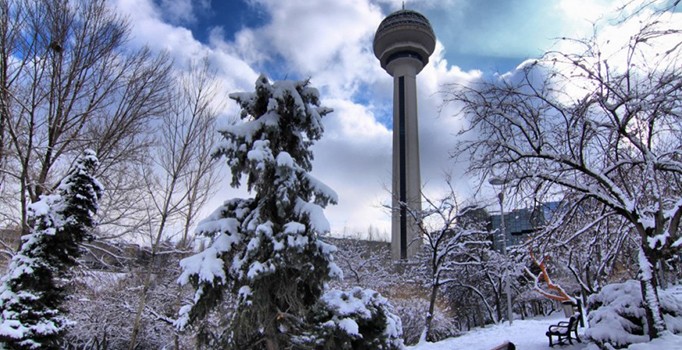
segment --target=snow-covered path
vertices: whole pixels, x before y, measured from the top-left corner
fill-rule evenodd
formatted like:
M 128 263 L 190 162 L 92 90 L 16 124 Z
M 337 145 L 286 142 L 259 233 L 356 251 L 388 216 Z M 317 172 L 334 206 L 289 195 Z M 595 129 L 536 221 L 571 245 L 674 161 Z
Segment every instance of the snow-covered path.
M 545 333 L 550 325 L 566 319 L 562 313 L 555 313 L 547 317 L 523 320 L 515 320 L 511 327 L 507 323 L 475 329 L 459 337 L 447 339 L 436 343 L 428 343 L 420 344 L 406 348 L 410 350 L 489 350 L 507 341 L 513 342 L 518 350 L 549 350 L 548 341 Z M 628 350 L 673 350 L 682 349 L 682 336 L 669 333 L 649 343 L 631 345 Z M 573 345 L 555 346 L 554 349 L 561 350 L 598 350 L 597 346 L 593 344 L 579 343 Z M 578 332 L 582 340 L 584 328 L 579 328 Z
M 475 329 L 459 337 L 447 339 L 440 342 L 420 344 L 406 348 L 410 350 L 457 350 L 461 349 L 474 350 L 489 350 L 501 344 L 506 341 L 510 341 L 515 344 L 517 349 L 528 350 L 549 350 L 548 341 L 545 333 L 550 325 L 567 319 L 562 313 L 555 313 L 547 317 L 523 320 L 515 320 L 511 326 L 507 323 Z M 585 343 L 574 343 L 574 345 L 559 346 L 555 346 L 556 349 L 565 350 L 582 350 L 588 348 Z M 579 333 L 582 337 L 583 328 L 579 328 Z

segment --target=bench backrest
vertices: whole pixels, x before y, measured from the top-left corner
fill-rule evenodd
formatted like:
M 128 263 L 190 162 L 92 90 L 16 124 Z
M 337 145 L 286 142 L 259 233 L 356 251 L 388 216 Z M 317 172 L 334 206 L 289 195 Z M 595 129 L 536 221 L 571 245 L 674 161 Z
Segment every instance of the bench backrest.
M 568 327 L 569 331 L 576 330 L 577 330 L 578 320 L 577 316 L 575 315 L 570 317 Z

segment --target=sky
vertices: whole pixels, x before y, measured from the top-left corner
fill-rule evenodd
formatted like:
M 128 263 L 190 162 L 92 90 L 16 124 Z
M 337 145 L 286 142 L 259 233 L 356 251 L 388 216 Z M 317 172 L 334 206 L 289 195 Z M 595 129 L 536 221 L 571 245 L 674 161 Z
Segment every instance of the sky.
M 257 77 L 262 73 L 272 79 L 311 79 L 312 85 L 320 90 L 323 105 L 335 110 L 324 119 L 325 134 L 314 146 L 313 175 L 333 188 L 339 195 L 339 204 L 324 210 L 335 235 L 365 234 L 371 226 L 387 239 L 390 231 L 390 213 L 383 207 L 390 202 L 392 113 L 392 79 L 380 66 L 372 51 L 373 36 L 382 18 L 402 7 L 402 1 L 386 0 L 112 0 L 113 6 L 129 19 L 132 31 L 129 45 L 169 51 L 179 68 L 206 56 L 217 70 L 225 100 L 229 92 L 252 91 Z M 436 50 L 429 63 L 418 76 L 419 129 L 422 181 L 426 195 L 436 196 L 443 190 L 445 173 L 452 174 L 460 200 L 465 201 L 475 196 L 477 187 L 474 179 L 464 173 L 465 163 L 452 160 L 451 154 L 463 124 L 455 106 L 444 104 L 442 92 L 450 84 L 467 82 L 512 71 L 523 62 L 555 47 L 559 37 L 582 37 L 591 33 L 593 21 L 613 12 L 620 0 L 414 0 L 405 2 L 405 8 L 422 12 L 430 21 L 438 40 Z M 244 191 L 231 189 L 227 174 L 216 196 L 209 204 L 209 211 L 227 199 L 246 195 Z M 221 116 L 222 121 L 234 118 L 238 112 L 236 104 L 229 100 Z M 479 199 L 493 202 L 492 189 L 484 190 Z

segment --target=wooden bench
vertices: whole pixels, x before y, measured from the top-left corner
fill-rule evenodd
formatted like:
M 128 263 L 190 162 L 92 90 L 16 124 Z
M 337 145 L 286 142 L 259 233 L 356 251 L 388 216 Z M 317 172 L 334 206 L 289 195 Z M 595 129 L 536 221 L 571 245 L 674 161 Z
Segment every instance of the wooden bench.
M 557 343 L 563 345 L 566 340 L 572 345 L 572 339 L 574 339 L 581 343 L 581 341 L 578 335 L 577 329 L 579 321 L 579 315 L 571 316 L 568 322 L 562 321 L 555 325 L 550 325 L 546 334 L 549 339 L 549 346 L 553 348 L 552 336 L 557 337 Z

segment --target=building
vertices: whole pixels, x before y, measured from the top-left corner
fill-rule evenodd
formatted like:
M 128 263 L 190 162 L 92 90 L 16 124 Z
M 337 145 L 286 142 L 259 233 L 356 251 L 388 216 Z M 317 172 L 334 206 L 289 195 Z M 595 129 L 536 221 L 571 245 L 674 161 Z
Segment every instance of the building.
M 410 212 L 421 211 L 421 191 L 417 103 L 416 76 L 427 63 L 435 48 L 436 37 L 427 18 L 415 11 L 403 9 L 387 16 L 380 24 L 376 32 L 373 43 L 373 50 L 381 65 L 394 80 L 393 108 L 393 152 L 392 175 L 392 256 L 396 259 L 405 259 L 414 255 L 420 249 L 421 241 Z
M 541 204 L 534 208 L 513 209 L 509 212 L 504 212 L 505 230 L 505 241 L 507 247 L 523 244 L 529 239 L 531 234 L 544 226 L 559 209 L 559 202 L 546 202 Z M 491 230 L 493 242 L 493 248 L 498 251 L 502 251 L 502 241 L 499 233 L 500 223 L 500 212 L 490 215 L 491 225 Z

